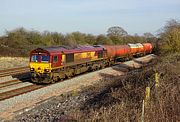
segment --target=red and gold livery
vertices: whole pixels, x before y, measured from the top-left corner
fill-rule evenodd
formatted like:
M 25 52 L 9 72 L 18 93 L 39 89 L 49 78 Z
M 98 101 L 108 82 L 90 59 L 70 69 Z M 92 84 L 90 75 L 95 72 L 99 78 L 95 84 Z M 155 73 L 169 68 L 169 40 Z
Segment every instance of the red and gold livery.
M 30 52 L 30 62 L 31 78 L 33 82 L 42 83 L 49 83 L 58 81 L 67 77 L 71 77 L 77 74 L 79 74 L 85 72 L 89 70 L 96 70 L 110 65 L 115 63 L 118 59 L 126 59 L 130 58 L 135 55 L 144 55 L 152 52 L 152 45 L 149 43 L 142 43 L 144 44 L 137 43 L 139 44 L 118 45 L 112 46 L 114 45 L 108 45 L 86 46 L 79 46 L 75 48 L 65 47 L 66 46 L 54 47 L 42 48 L 38 48 Z

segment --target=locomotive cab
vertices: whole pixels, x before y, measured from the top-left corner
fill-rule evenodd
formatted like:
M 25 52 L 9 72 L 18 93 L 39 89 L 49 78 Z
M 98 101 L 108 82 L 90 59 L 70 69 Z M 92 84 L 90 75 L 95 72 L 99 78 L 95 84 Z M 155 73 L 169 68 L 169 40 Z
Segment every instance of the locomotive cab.
M 33 54 L 29 57 L 31 57 L 30 60 L 30 69 L 31 71 L 35 71 L 36 73 L 40 73 L 49 72 L 51 68 L 50 57 L 51 56 L 47 54 L 43 54 L 39 53 L 37 54 Z
M 33 82 L 39 82 L 37 83 L 43 82 L 43 83 L 47 81 L 47 83 L 50 81 L 48 81 L 51 77 L 51 71 L 53 67 L 56 67 L 61 66 L 61 54 L 54 53 L 50 53 L 47 51 L 40 48 L 33 50 L 30 54 L 30 60 L 29 67 L 30 65 L 31 78 Z

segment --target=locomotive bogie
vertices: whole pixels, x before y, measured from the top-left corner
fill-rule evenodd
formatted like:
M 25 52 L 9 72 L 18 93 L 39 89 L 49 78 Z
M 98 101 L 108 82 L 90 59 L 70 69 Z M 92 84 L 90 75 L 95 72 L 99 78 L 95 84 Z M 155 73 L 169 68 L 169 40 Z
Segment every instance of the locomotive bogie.
M 51 73 L 41 73 L 31 72 L 31 78 L 32 82 L 37 83 L 52 83 L 49 81 L 53 78 L 51 78 Z

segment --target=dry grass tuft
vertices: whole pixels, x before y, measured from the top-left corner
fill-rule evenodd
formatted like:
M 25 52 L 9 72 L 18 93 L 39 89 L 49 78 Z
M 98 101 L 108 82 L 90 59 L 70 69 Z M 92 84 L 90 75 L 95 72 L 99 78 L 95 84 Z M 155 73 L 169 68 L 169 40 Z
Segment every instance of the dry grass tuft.
M 19 57 L 0 57 L 0 62 L 1 66 L 0 64 L 0 69 L 4 69 L 11 68 L 19 67 L 28 66 L 29 60 L 29 58 Z

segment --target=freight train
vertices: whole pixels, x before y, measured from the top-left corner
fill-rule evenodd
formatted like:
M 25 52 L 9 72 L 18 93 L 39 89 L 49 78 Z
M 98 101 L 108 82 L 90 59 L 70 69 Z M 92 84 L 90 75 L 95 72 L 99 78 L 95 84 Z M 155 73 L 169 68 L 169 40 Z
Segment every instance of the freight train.
M 74 48 L 67 47 L 63 46 L 56 47 L 38 48 L 30 52 L 30 69 L 32 82 L 39 83 L 52 83 L 80 74 L 88 71 L 92 71 L 100 69 L 114 64 L 119 60 L 128 60 L 134 57 L 135 56 L 142 56 L 152 52 L 153 47 L 151 43 L 136 43 L 138 44 L 116 45 L 106 45 L 84 46 L 78 46 Z

